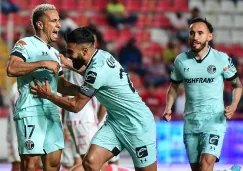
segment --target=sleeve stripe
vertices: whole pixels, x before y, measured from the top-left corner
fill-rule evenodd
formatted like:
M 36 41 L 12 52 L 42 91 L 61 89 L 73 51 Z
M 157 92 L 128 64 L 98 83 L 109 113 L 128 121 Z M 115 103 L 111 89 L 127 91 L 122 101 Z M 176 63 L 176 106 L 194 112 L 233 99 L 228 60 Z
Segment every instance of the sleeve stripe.
M 239 75 L 237 71 L 235 74 L 235 75 L 229 78 L 227 78 L 224 80 L 231 81 L 238 77 Z
M 170 78 L 170 82 L 177 84 L 183 83 L 182 82 L 182 80 L 178 81 L 171 79 Z
M 23 62 L 26 62 L 26 58 L 19 52 L 15 52 L 17 51 L 13 52 L 10 54 L 18 57 L 19 57 L 25 61 Z

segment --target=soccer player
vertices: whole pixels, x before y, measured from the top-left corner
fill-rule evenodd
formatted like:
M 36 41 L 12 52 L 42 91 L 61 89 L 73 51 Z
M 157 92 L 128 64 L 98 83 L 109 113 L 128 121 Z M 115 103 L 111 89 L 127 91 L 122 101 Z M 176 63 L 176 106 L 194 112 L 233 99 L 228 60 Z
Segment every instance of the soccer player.
M 129 76 L 111 54 L 105 51 L 95 48 L 94 43 L 94 37 L 91 31 L 86 28 L 77 28 L 66 36 L 68 57 L 72 59 L 73 65 L 80 68 L 82 64 L 86 65 L 85 78 L 84 83 L 81 87 L 75 86 L 70 90 L 70 93 L 76 92 L 76 96 L 72 98 L 59 96 L 52 92 L 51 93 L 49 82 L 45 80 L 45 84 L 41 84 L 39 81 L 35 80 L 35 85 L 30 84 L 30 89 L 35 95 L 35 97 L 48 99 L 59 106 L 67 110 L 74 112 L 79 112 L 94 95 L 98 99 L 101 104 L 104 105 L 108 113 L 106 122 L 93 138 L 88 151 L 84 158 L 83 163 L 84 169 L 87 171 L 96 171 L 100 169 L 106 161 L 120 153 L 124 148 L 129 152 L 133 160 L 136 171 L 157 171 L 156 152 L 156 132 L 155 123 L 153 115 L 147 106 L 142 101 L 130 80 Z
M 40 98 L 34 98 L 29 89 L 29 84 L 33 81 L 33 77 L 41 82 L 47 79 L 50 83 L 50 88 L 55 94 L 57 91 L 57 86 L 58 76 L 62 74 L 62 70 L 60 68 L 60 58 L 55 54 L 59 52 L 48 44 L 55 42 L 58 37 L 58 32 L 60 28 L 59 16 L 55 6 L 48 4 L 42 4 L 37 6 L 32 12 L 32 16 L 31 21 L 35 32 L 34 36 L 22 38 L 16 43 L 10 55 L 7 67 L 7 75 L 13 77 L 17 77 L 18 90 L 20 95 L 16 103 L 16 108 L 14 116 L 14 119 L 16 123 L 18 143 L 18 147 L 21 160 L 21 170 L 26 171 L 33 171 L 38 164 L 39 166 L 39 158 L 41 155 L 43 166 L 43 170 L 54 171 L 58 170 L 60 166 L 60 159 L 62 150 L 64 146 L 63 130 L 57 106 L 48 100 Z
M 236 109 L 242 93 L 242 86 L 237 74 L 237 71 L 230 57 L 225 53 L 215 50 L 207 44 L 213 39 L 213 27 L 206 19 L 196 18 L 191 21 L 189 33 L 189 37 L 191 49 L 187 52 L 178 55 L 174 62 L 174 67 L 171 73 L 171 82 L 167 92 L 166 107 L 163 116 L 165 120 L 170 121 L 171 119 L 171 109 L 177 95 L 177 90 L 180 83 L 184 84 L 186 96 L 186 100 L 184 114 L 184 142 L 191 167 L 192 171 L 212 171 L 215 163 L 219 160 L 224 137 L 226 129 L 226 119 L 230 119 L 233 115 Z M 223 96 L 224 80 L 230 81 L 234 89 L 233 92 L 233 99 L 231 105 L 224 107 Z

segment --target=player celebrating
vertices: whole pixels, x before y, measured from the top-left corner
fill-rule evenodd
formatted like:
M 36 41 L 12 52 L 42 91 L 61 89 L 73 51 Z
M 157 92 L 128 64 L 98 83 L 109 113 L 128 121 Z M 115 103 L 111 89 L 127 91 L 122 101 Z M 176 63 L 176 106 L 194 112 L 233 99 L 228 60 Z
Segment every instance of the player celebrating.
M 34 170 L 37 165 L 39 165 L 39 158 L 41 155 L 43 166 L 43 170 L 54 171 L 58 170 L 60 166 L 61 149 L 64 147 L 64 142 L 62 126 L 59 115 L 59 112 L 57 106 L 51 102 L 47 100 L 39 98 L 33 98 L 33 94 L 29 91 L 29 84 L 35 78 L 42 82 L 45 80 L 50 80 L 50 88 L 55 94 L 57 91 L 57 82 L 58 76 L 63 72 L 59 70 L 60 62 L 60 58 L 55 54 L 59 52 L 48 44 L 55 42 L 58 37 L 58 32 L 60 28 L 59 16 L 55 6 L 48 4 L 40 4 L 32 11 L 32 24 L 35 31 L 35 35 L 30 37 L 26 37 L 18 41 L 15 45 L 11 53 L 7 67 L 7 72 L 8 76 L 17 77 L 18 90 L 20 95 L 16 103 L 16 108 L 14 116 L 14 119 L 16 123 L 19 153 L 21 158 L 21 170 L 26 171 Z
M 242 93 L 242 86 L 238 77 L 236 69 L 233 64 L 231 59 L 227 54 L 218 51 L 210 47 L 208 44 L 213 38 L 213 27 L 206 19 L 196 18 L 191 21 L 189 36 L 191 49 L 189 52 L 179 54 L 175 60 L 173 69 L 171 75 L 171 83 L 169 87 L 167 95 L 166 108 L 163 115 L 164 119 L 168 121 L 171 120 L 171 109 L 177 95 L 177 90 L 180 83 L 184 84 L 186 96 L 186 101 L 184 113 L 184 141 L 191 168 L 194 171 L 212 171 L 214 166 L 215 162 L 219 160 L 221 150 L 226 129 L 226 118 L 230 119 L 233 115 L 236 109 Z M 230 81 L 234 89 L 232 104 L 224 108 L 223 96 L 224 80 Z
M 30 84 L 30 88 L 36 97 L 43 97 L 63 108 L 73 112 L 77 112 L 81 110 L 90 99 L 95 95 L 98 100 L 104 105 L 108 113 L 106 122 L 93 138 L 88 152 L 84 158 L 83 163 L 84 169 L 88 171 L 98 171 L 106 161 L 120 153 L 121 150 L 125 148 L 130 154 L 137 171 L 157 171 L 156 154 L 156 130 L 153 115 L 147 106 L 142 101 L 132 84 L 127 73 L 126 74 L 120 64 L 113 58 L 111 54 L 105 51 L 95 48 L 94 43 L 94 37 L 91 31 L 86 28 L 78 28 L 68 34 L 66 39 L 67 43 L 67 47 L 68 57 L 72 59 L 73 65 L 80 68 L 82 64 L 86 65 L 85 78 L 84 84 L 80 87 L 73 85 L 72 89 L 69 91 L 76 94 L 74 98 L 62 97 L 51 92 L 48 81 L 47 80 L 45 86 L 36 80 L 35 81 L 36 86 Z

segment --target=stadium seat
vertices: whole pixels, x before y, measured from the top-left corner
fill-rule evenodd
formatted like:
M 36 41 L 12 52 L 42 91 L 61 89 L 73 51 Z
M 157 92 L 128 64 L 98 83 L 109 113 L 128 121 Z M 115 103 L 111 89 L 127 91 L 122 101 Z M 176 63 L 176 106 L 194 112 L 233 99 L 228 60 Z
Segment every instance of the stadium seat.
M 212 1 L 205 1 L 205 3 L 204 8 L 203 8 L 205 12 L 219 12 L 220 10 L 220 6 L 219 2 L 215 0 L 210 0 Z
M 241 45 L 237 44 L 232 44 L 231 43 L 230 48 L 231 53 L 228 53 L 234 55 L 236 57 L 241 57 L 242 59 L 243 55 L 243 47 Z
M 126 0 L 125 5 L 127 11 L 131 13 L 135 12 L 139 12 L 141 9 L 141 1 L 135 0 Z
M 222 0 L 220 4 L 220 12 L 234 13 L 236 9 L 234 2 L 231 0 Z
M 61 3 L 60 0 L 49 0 L 45 3 L 49 3 L 52 4 L 58 9 L 62 8 L 61 7 Z
M 155 8 L 156 4 L 156 1 L 154 0 L 142 0 L 141 5 L 141 11 L 144 12 L 153 12 Z
M 153 24 L 150 26 L 154 27 L 167 28 L 171 28 L 171 24 L 169 19 L 164 15 L 160 14 L 156 14 L 158 15 L 155 15 L 153 19 L 151 24 Z
M 89 25 L 89 17 L 86 15 L 82 13 L 78 13 L 74 16 L 69 16 L 80 26 L 85 26 Z
M 44 1 L 46 0 L 33 0 L 29 1 L 29 5 L 28 3 L 29 7 L 28 8 L 32 10 L 34 8 L 38 5 L 46 2 Z M 23 2 L 22 0 L 21 3 Z
M 159 43 L 163 45 L 164 45 L 168 42 L 169 38 L 169 36 L 168 32 L 164 29 L 156 29 L 158 28 L 154 29 L 155 28 L 151 29 L 151 37 L 152 41 L 154 41 Z
M 215 44 L 214 47 L 216 50 L 224 52 L 228 54 L 230 54 L 231 50 L 228 45 L 222 44 Z
M 204 9 L 204 4 L 202 0 L 189 0 L 189 8 L 192 9 L 196 7 L 199 9 Z
M 92 10 L 90 11 L 94 10 L 93 7 L 92 0 L 78 0 L 76 6 L 76 10 L 83 11 L 89 11 Z
M 161 13 L 168 12 L 172 12 L 173 10 L 173 4 L 171 0 L 160 0 L 162 1 L 157 1 L 155 9 L 155 11 Z
M 116 29 L 112 28 L 106 28 L 103 32 L 104 40 L 107 42 L 109 42 L 117 40 L 117 39 L 119 35 L 118 36 L 118 31 Z
M 243 9 L 243 1 L 238 1 L 236 7 L 236 12 L 241 13 L 242 13 Z
M 142 42 L 146 42 L 151 41 L 151 36 L 149 31 L 145 29 L 140 29 L 136 31 L 135 34 L 135 35 L 137 42 L 141 43 Z
M 221 28 L 231 28 L 233 25 L 233 19 L 231 15 L 225 14 L 221 14 L 217 16 L 217 20 L 216 27 Z
M 242 15 L 234 15 L 234 21 L 233 19 L 234 25 L 233 23 L 234 28 L 240 29 L 241 28 L 242 30 L 243 26 L 243 19 Z
M 217 44 L 231 44 L 231 39 L 232 39 L 230 31 L 226 29 L 217 30 L 219 29 L 217 29 L 214 34 L 214 43 Z
M 133 38 L 133 34 L 131 30 L 129 29 L 123 29 L 119 31 L 118 34 L 117 41 L 120 41 L 122 43 L 126 43 L 132 36 Z
M 176 12 L 188 12 L 189 10 L 188 5 L 188 1 L 186 0 L 174 0 L 173 10 Z
M 108 2 L 108 0 L 95 0 L 93 1 L 93 5 L 92 9 L 98 11 L 104 11 L 106 9 L 106 5 Z
M 106 15 L 102 13 L 98 13 L 94 14 L 91 18 L 91 22 L 94 22 L 95 25 L 100 26 L 108 26 L 108 23 Z
M 20 9 L 23 10 L 27 10 L 31 7 L 29 7 L 29 2 L 28 1 L 18 0 L 11 0 L 14 2 L 18 5 L 19 5 Z
M 60 6 L 62 7 L 59 7 L 63 10 L 73 10 L 77 9 L 77 7 L 76 0 L 62 0 Z
M 243 38 L 242 40 L 243 34 L 242 30 L 231 30 L 232 34 L 231 32 L 232 36 L 231 40 L 232 38 L 232 41 L 233 44 L 239 44 L 237 43 L 242 44 L 243 44 Z
M 2 14 L 1 17 L 1 25 L 6 26 L 8 18 L 8 16 L 4 14 Z

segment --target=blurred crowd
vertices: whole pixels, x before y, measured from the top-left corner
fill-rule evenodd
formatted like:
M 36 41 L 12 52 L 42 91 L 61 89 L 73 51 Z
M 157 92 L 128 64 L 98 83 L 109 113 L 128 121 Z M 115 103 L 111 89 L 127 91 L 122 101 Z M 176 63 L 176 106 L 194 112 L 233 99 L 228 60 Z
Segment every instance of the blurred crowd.
M 169 36 L 167 43 L 163 45 L 155 42 L 150 39 L 150 33 L 145 32 L 134 34 L 130 34 L 129 30 L 134 30 L 139 22 L 139 14 L 137 13 L 128 12 L 125 5 L 124 5 L 117 0 L 109 0 L 103 11 L 106 18 L 107 26 L 104 28 L 100 28 L 98 24 L 91 18 L 87 21 L 87 25 L 91 26 L 96 33 L 99 44 L 98 43 L 97 48 L 104 49 L 110 51 L 114 56 L 129 73 L 134 86 L 141 96 L 143 100 L 151 109 L 156 119 L 160 119 L 165 106 L 166 90 L 169 86 L 171 69 L 173 65 L 174 60 L 179 53 L 189 50 L 188 41 L 188 35 L 189 21 L 193 18 L 200 16 L 202 17 L 198 8 L 189 9 L 186 16 L 184 12 L 176 12 L 174 16 L 169 19 L 170 26 L 167 29 Z M 70 15 L 69 11 L 63 9 L 59 11 L 62 28 L 59 33 L 59 39 L 53 46 L 57 48 L 61 53 L 65 55 L 65 34 L 81 25 Z M 182 116 L 185 100 L 184 88 L 181 86 L 179 90 L 179 95 L 174 106 L 173 111 L 175 115 Z M 105 31 L 109 29 L 115 29 L 118 33 L 125 32 L 125 37 L 121 44 L 121 42 L 112 41 L 112 43 L 104 35 Z M 230 104 L 232 99 L 231 92 L 232 88 L 226 81 L 225 86 L 226 86 L 224 94 L 225 104 Z M 32 26 L 29 24 L 25 27 L 24 32 L 16 35 L 14 41 L 18 40 L 20 37 L 33 35 Z M 239 73 L 242 73 L 243 66 L 237 55 L 232 52 L 228 56 L 232 57 L 234 63 L 237 68 Z M 7 9 L 2 7 L 2 11 L 7 14 L 21 10 L 17 5 L 11 2 Z M 238 107 L 238 113 L 243 113 L 243 98 Z M 0 90 L 0 106 L 3 106 L 4 98 Z M 217 49 L 215 44 L 211 41 L 211 46 Z M 243 81 L 243 76 L 240 75 L 241 80 Z M 144 42 L 140 42 L 143 40 L 150 40 Z M 116 37 L 114 38 L 118 40 L 120 38 Z M 3 38 L 7 38 L 2 35 Z

